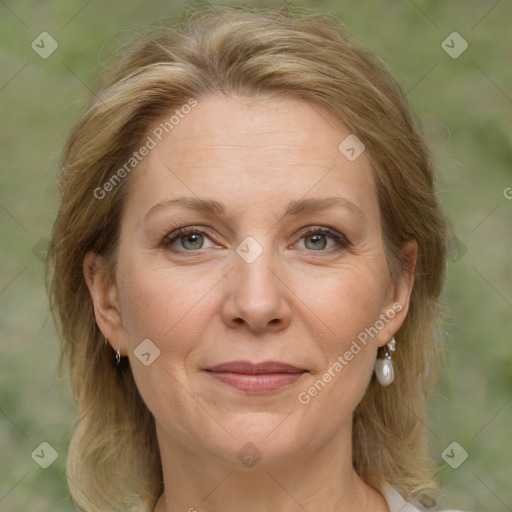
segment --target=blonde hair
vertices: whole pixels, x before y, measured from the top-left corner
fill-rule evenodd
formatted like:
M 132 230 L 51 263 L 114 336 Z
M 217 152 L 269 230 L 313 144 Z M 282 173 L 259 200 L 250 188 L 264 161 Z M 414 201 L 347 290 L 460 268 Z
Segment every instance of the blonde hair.
M 128 175 L 99 200 L 94 193 L 122 167 L 158 122 L 194 97 L 197 101 L 213 93 L 251 96 L 267 94 L 286 95 L 309 101 L 333 114 L 363 142 L 372 162 L 388 262 L 394 280 L 404 268 L 400 248 L 408 241 L 417 240 L 419 251 L 408 315 L 396 336 L 397 350 L 393 356 L 396 378 L 392 386 L 384 389 L 373 377 L 364 397 L 354 413 L 353 462 L 356 472 L 370 485 L 376 487 L 384 480 L 396 486 L 407 499 L 419 489 L 431 487 L 434 469 L 426 450 L 426 400 L 436 380 L 443 347 L 439 321 L 440 311 L 438 301 L 444 279 L 448 224 L 434 192 L 434 176 L 432 160 L 412 117 L 405 93 L 376 58 L 359 48 L 334 16 L 324 13 L 279 12 L 275 9 L 233 8 L 187 9 L 174 25 L 146 34 L 120 54 L 94 98 L 74 126 L 64 149 L 59 177 L 60 207 L 52 233 L 48 262 L 50 305 L 63 341 L 61 360 L 68 358 L 73 392 L 81 415 L 69 449 L 67 471 L 70 490 L 76 505 L 87 511 L 122 510 L 145 503 L 152 509 L 163 490 L 162 469 L 153 418 L 140 396 L 129 367 L 119 376 L 112 365 L 112 349 L 104 344 L 82 270 L 83 256 L 91 249 L 107 258 L 110 275 L 114 281 L 121 212 L 131 180 Z

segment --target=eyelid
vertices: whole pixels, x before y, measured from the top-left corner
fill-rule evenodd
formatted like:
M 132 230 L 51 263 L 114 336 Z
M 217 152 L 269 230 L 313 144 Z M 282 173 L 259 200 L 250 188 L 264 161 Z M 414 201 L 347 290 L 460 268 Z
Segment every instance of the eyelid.
M 313 225 L 300 228 L 292 237 L 301 237 L 292 245 L 294 245 L 310 234 L 320 233 L 328 236 L 335 240 L 336 246 L 328 250 L 312 251 L 306 251 L 313 253 L 317 252 L 329 254 L 336 251 L 351 249 L 352 244 L 348 238 L 342 233 L 328 226 Z M 193 225 L 176 229 L 164 236 L 161 246 L 168 249 L 171 244 L 178 240 L 183 236 L 192 233 L 207 235 L 215 245 L 214 239 L 215 234 L 209 227 L 203 226 L 193 226 Z M 187 250 L 175 251 L 184 254 L 188 254 L 192 255 L 200 253 L 205 249 L 200 249 L 196 250 Z
M 173 243 L 181 237 L 192 233 L 205 234 L 210 238 L 214 236 L 214 232 L 209 228 L 205 226 L 187 226 L 180 228 L 176 229 L 165 235 L 161 245 L 166 248 L 172 243 Z M 195 253 L 192 251 L 185 251 L 188 253 Z M 200 250 L 195 251 L 195 252 L 202 251 Z
M 319 233 L 327 235 L 336 240 L 338 245 L 347 248 L 351 248 L 352 244 L 348 238 L 342 233 L 334 229 L 327 226 L 311 226 L 303 228 L 297 232 L 295 236 L 301 236 L 301 238 L 310 234 Z M 326 251 L 317 251 L 320 252 L 328 252 Z

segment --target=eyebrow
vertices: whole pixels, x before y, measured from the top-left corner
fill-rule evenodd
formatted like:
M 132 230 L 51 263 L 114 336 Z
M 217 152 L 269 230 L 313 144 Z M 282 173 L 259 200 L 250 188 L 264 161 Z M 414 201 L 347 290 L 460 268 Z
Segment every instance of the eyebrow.
M 364 221 L 367 221 L 363 211 L 352 202 L 342 197 L 331 197 L 329 198 L 312 198 L 293 201 L 289 203 L 283 216 L 296 216 L 314 213 L 336 206 L 341 206 L 353 212 Z M 223 204 L 213 199 L 208 199 L 192 197 L 178 197 L 180 198 L 162 201 L 153 206 L 145 215 L 146 218 L 159 209 L 173 205 L 178 205 L 195 212 L 206 214 L 213 214 L 222 217 L 226 216 L 226 210 Z

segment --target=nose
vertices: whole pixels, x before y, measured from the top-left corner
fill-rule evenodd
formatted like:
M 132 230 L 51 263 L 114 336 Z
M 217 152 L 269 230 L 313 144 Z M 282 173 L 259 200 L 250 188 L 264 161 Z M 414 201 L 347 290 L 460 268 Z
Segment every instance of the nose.
M 290 289 L 286 284 L 286 279 L 282 271 L 280 272 L 270 248 L 264 250 L 254 261 L 250 262 L 237 255 L 234 266 L 226 276 L 225 286 L 226 286 L 225 298 L 222 309 L 222 316 L 225 323 L 232 328 L 239 328 L 243 326 L 254 333 L 275 332 L 286 328 L 291 323 L 291 314 L 289 299 L 291 294 Z

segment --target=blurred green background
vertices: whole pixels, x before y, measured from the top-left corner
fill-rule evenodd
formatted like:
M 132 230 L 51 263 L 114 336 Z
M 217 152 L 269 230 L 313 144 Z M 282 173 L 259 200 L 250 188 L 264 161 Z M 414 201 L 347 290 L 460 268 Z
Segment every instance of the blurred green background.
M 435 157 L 441 199 L 457 230 L 446 289 L 447 319 L 444 324 L 449 352 L 449 374 L 431 409 L 431 451 L 439 465 L 439 477 L 449 505 L 465 510 L 496 512 L 512 510 L 512 176 L 510 134 L 512 112 L 510 27 L 512 19 L 510 1 L 368 1 L 308 1 L 293 2 L 288 5 L 332 12 L 340 18 L 363 47 L 380 57 L 405 87 Z M 62 512 L 73 509 L 66 486 L 64 464 L 74 418 L 74 407 L 67 380 L 54 381 L 60 344 L 48 312 L 43 270 L 44 247 L 57 211 L 56 169 L 61 148 L 67 134 L 98 81 L 103 62 L 117 46 L 129 40 L 133 32 L 163 23 L 181 4 L 175 1 L 5 1 L 0 2 L 0 109 L 1 186 L 0 193 L 1 260 L 0 293 L 1 356 L 0 361 L 0 511 Z M 30 456 L 42 441 L 52 444 L 59 456 L 48 469 L 41 469 Z M 58 43 L 57 51 L 44 60 L 30 46 L 41 32 L 48 32 Z M 457 58 L 450 57 L 440 45 L 455 30 L 470 46 Z M 469 455 L 457 469 L 452 469 L 440 455 L 455 440 Z M 262 6 L 284 6 L 277 2 L 262 2 Z

